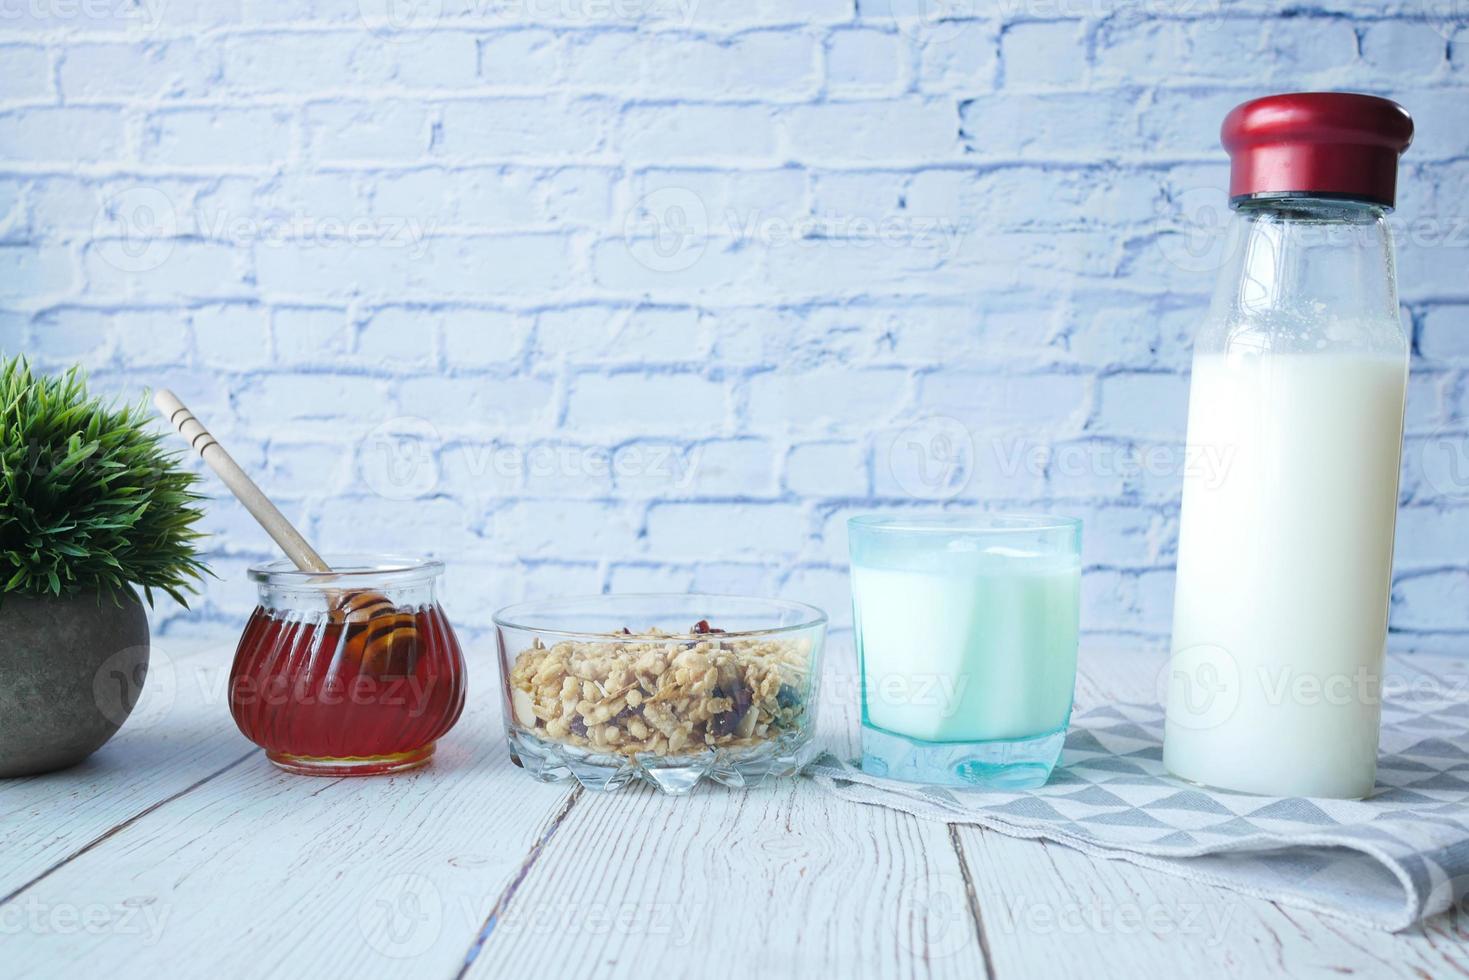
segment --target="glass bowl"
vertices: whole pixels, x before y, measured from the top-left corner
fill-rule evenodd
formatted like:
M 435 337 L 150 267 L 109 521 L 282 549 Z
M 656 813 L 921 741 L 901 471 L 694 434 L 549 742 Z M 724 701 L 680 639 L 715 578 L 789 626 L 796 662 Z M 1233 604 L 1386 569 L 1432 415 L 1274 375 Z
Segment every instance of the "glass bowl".
M 608 791 L 641 779 L 672 795 L 686 793 L 705 778 L 730 787 L 798 773 L 817 753 L 813 742 L 820 660 L 828 619 L 820 609 L 794 602 L 738 596 L 644 594 L 595 596 L 527 602 L 504 608 L 495 615 L 505 722 L 513 760 L 540 781 L 574 778 L 588 789 Z

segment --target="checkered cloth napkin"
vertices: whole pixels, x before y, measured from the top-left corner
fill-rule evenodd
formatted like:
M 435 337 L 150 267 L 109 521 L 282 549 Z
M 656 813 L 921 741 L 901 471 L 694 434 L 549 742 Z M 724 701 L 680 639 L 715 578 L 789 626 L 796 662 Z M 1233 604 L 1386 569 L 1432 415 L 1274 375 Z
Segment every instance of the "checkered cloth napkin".
M 1168 775 L 1162 767 L 1163 710 L 1156 704 L 1112 703 L 1075 714 L 1060 763 L 1046 786 L 1030 791 L 952 790 L 875 778 L 827 752 L 806 771 L 820 787 L 849 801 L 886 806 L 947 823 L 977 824 L 1013 836 L 1053 840 L 1108 859 L 1118 859 L 1288 905 L 1345 918 L 1371 927 L 1397 931 L 1459 903 L 1469 891 L 1469 701 L 1441 701 L 1431 704 L 1384 700 L 1382 747 L 1375 794 L 1366 801 L 1266 797 L 1202 790 Z

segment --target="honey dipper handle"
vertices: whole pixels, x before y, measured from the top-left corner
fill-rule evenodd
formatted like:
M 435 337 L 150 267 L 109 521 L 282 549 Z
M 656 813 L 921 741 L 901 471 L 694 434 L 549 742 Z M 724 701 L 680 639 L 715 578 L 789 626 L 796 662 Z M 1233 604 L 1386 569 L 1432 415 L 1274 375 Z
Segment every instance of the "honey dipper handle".
M 306 571 L 331 572 L 330 568 L 302 536 L 198 420 L 169 389 L 159 389 L 154 396 L 154 404 L 168 420 L 170 425 L 182 435 L 296 565 Z

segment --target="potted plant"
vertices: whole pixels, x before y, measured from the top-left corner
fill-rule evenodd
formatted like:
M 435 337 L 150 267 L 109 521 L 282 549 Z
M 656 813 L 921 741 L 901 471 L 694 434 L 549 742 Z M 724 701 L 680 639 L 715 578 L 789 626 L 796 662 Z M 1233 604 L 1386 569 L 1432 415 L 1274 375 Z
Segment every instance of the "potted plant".
M 199 495 L 193 491 L 196 478 L 163 449 L 144 406 L 114 406 L 88 396 L 84 376 L 75 368 L 61 377 L 36 376 L 24 358 L 0 359 L 0 776 L 28 775 L 79 763 L 113 736 L 135 704 L 147 669 L 149 644 L 148 621 L 135 589 L 140 587 L 151 606 L 155 588 L 185 604 L 184 593 L 194 591 L 205 569 L 196 551 Z

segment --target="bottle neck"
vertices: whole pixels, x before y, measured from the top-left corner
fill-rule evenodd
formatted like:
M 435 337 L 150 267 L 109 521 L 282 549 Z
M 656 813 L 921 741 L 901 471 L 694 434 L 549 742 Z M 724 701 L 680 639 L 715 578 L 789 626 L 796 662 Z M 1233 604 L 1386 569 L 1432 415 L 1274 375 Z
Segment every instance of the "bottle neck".
M 1239 325 L 1249 324 L 1269 333 L 1269 349 L 1314 349 L 1324 341 L 1356 347 L 1383 348 L 1385 324 L 1400 340 L 1393 246 L 1383 207 L 1365 202 L 1307 197 L 1250 198 L 1236 204 L 1235 230 L 1240 239 L 1221 275 L 1214 301 L 1214 319 Z

